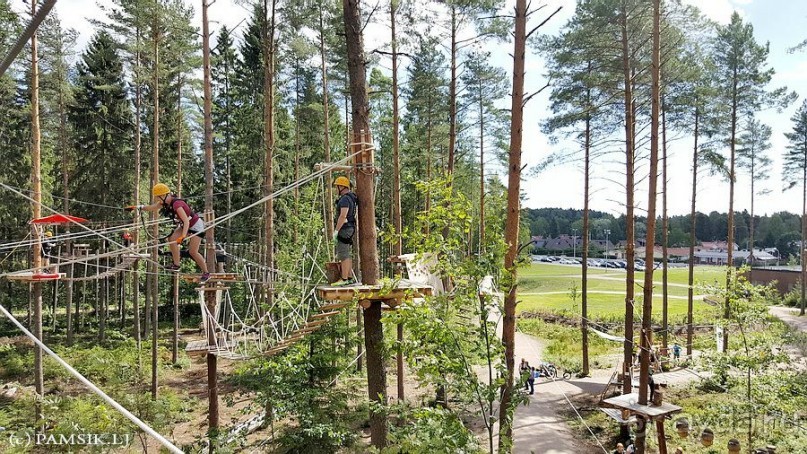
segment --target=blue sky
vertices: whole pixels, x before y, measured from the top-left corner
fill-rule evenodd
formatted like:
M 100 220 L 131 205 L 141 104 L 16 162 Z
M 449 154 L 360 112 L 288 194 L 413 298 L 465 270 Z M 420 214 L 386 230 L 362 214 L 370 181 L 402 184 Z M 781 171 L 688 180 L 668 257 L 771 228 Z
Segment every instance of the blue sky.
M 773 128 L 771 156 L 775 159 L 771 178 L 766 184 L 772 191 L 769 195 L 756 197 L 757 214 L 781 211 L 801 212 L 801 198 L 798 189 L 783 194 L 781 190 L 781 156 L 786 143 L 783 133 L 791 129 L 790 118 L 807 94 L 807 53 L 788 53 L 787 49 L 807 38 L 807 9 L 804 1 L 782 0 L 682 0 L 686 3 L 696 4 L 707 16 L 720 23 L 727 23 L 733 11 L 737 10 L 745 20 L 753 23 L 757 42 L 770 42 L 770 64 L 777 71 L 771 87 L 786 85 L 801 97 L 783 113 L 761 112 L 759 118 Z M 579 165 L 569 164 L 525 179 L 523 187 L 527 195 L 525 206 L 534 208 L 543 207 L 582 208 L 582 170 Z M 670 214 L 689 213 L 690 161 L 691 138 L 683 136 L 671 144 L 669 162 Z M 548 116 L 548 90 L 536 97 L 527 105 L 525 113 L 524 161 L 535 165 L 552 152 L 569 145 L 550 145 L 539 129 L 539 122 Z M 599 163 L 593 189 L 592 208 L 617 214 L 623 212 L 624 190 L 619 186 L 624 179 L 619 173 L 620 167 L 607 163 Z M 55 7 L 65 24 L 82 32 L 80 43 L 83 47 L 93 31 L 84 18 L 99 15 L 95 0 L 60 0 Z M 700 184 L 697 207 L 701 211 L 726 211 L 728 206 L 728 185 L 713 178 L 704 178 Z M 217 0 L 210 11 L 213 30 L 224 24 L 232 28 L 248 16 L 248 8 L 234 0 Z M 574 12 L 575 0 L 548 0 L 544 12 L 552 11 L 560 4 L 564 9 L 542 31 L 549 34 L 556 32 Z M 537 55 L 527 55 L 527 91 L 533 91 L 545 85 L 543 62 Z M 388 32 L 385 24 L 367 26 L 365 38 L 367 50 L 384 44 L 388 39 Z M 750 209 L 749 178 L 739 174 L 734 206 L 739 210 Z M 512 42 L 498 46 L 496 61 L 511 75 L 512 61 L 504 56 L 512 51 Z M 637 192 L 639 207 L 646 206 L 646 179 Z M 15 8 L 20 11 L 24 6 L 20 0 L 15 0 Z M 198 9 L 201 0 L 187 1 Z M 544 17 L 539 14 L 532 21 L 536 24 Z M 507 0 L 508 5 L 513 5 L 515 0 Z

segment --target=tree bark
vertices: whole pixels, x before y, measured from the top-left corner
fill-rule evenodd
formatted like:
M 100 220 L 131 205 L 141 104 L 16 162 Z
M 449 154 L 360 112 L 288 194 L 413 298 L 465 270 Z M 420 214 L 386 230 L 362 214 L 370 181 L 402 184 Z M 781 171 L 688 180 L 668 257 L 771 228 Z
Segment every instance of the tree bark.
M 667 208 L 668 192 L 667 177 L 667 150 L 665 105 L 662 103 L 661 116 L 661 124 L 662 138 L 661 142 L 662 152 L 662 236 L 662 349 L 666 351 L 668 347 L 669 326 L 668 325 L 668 263 L 669 257 L 668 253 L 669 239 L 669 220 Z
M 738 109 L 738 83 L 737 70 L 735 69 L 734 73 L 732 93 L 730 145 L 729 195 L 729 200 L 727 234 L 726 294 L 724 302 L 724 318 L 727 323 L 731 316 L 730 295 L 732 288 L 733 251 L 734 237 L 734 197 L 736 174 L 735 175 L 736 163 L 736 136 Z M 726 353 L 728 350 L 729 330 L 724 327 L 723 332 L 723 340 L 722 353 Z
M 513 80 L 512 88 L 510 141 L 508 165 L 508 187 L 505 238 L 507 249 L 504 260 L 504 268 L 511 276 L 511 285 L 505 297 L 502 340 L 505 350 L 506 375 L 501 391 L 499 439 L 499 452 L 510 452 L 512 446 L 513 422 L 514 408 L 512 404 L 512 397 L 514 390 L 514 351 L 515 313 L 517 298 L 517 274 L 516 261 L 519 248 L 520 200 L 521 161 L 522 145 L 526 36 L 527 4 L 526 0 L 516 0 L 515 17 Z
M 352 113 L 352 129 L 354 142 L 361 143 L 350 152 L 365 151 L 370 138 L 369 104 L 366 83 L 366 64 L 363 45 L 362 23 L 359 0 L 343 0 L 343 5 Z M 354 157 L 357 166 L 356 179 L 356 194 L 359 200 L 358 213 L 358 233 L 360 256 L 361 280 L 364 284 L 373 285 L 378 281 L 379 273 L 377 246 L 377 234 L 375 226 L 375 209 L 372 153 L 360 153 Z M 386 384 L 386 372 L 383 360 L 383 328 L 381 322 L 381 301 L 374 301 L 364 312 L 365 340 L 367 363 L 368 394 L 370 399 L 383 407 L 387 405 Z M 371 444 L 381 450 L 387 443 L 387 422 L 383 408 L 379 411 L 371 411 L 370 419 Z
M 399 110 L 398 87 L 398 48 L 396 30 L 396 12 L 398 3 L 394 1 L 390 2 L 392 70 L 392 126 L 393 148 L 393 186 L 392 190 L 393 204 L 393 210 L 392 217 L 396 240 L 394 244 L 393 255 L 398 256 L 402 255 L 402 225 L 400 192 L 401 188 L 399 144 Z M 397 388 L 397 394 L 398 400 L 403 401 L 405 397 L 404 376 L 404 366 L 403 351 L 399 349 L 396 356 Z M 397 324 L 397 339 L 400 346 L 403 342 L 403 324 Z
M 211 77 L 208 11 L 209 5 L 208 0 L 202 0 L 203 67 L 203 88 L 204 96 L 203 105 L 204 129 L 205 198 L 205 212 L 207 216 L 206 220 L 212 223 L 214 219 L 213 190 L 213 142 Z M 210 438 L 209 451 L 212 454 L 216 451 L 218 444 L 219 411 L 217 383 L 217 357 L 208 351 L 206 358 L 208 373 L 208 397 L 209 401 L 208 420 L 208 434 Z M 214 231 L 212 224 L 207 224 L 205 233 L 206 253 L 206 264 L 209 272 L 217 271 Z M 205 295 L 205 303 L 209 314 L 216 314 L 216 292 L 207 291 Z M 215 331 L 212 326 L 207 326 L 208 345 L 212 345 L 214 341 Z
M 152 78 L 153 88 L 153 126 L 152 130 L 153 148 L 151 182 L 152 187 L 160 181 L 159 164 L 160 105 L 159 100 L 159 44 L 161 37 L 159 19 L 155 17 L 152 24 L 153 30 L 152 41 L 154 62 Z M 151 273 L 150 277 L 151 285 L 150 289 L 151 295 L 151 326 L 152 330 L 151 349 L 151 366 L 152 370 L 151 383 L 151 391 L 152 399 L 156 400 L 158 391 L 158 378 L 157 374 L 158 364 L 158 341 L 159 333 L 158 312 L 159 290 L 158 267 L 158 253 L 156 245 L 151 251 Z M 150 218 L 153 223 L 152 234 L 154 238 L 159 238 L 159 231 L 156 212 L 152 212 Z
M 274 153 L 275 141 L 274 118 L 274 54 L 275 14 L 276 0 L 271 0 L 271 18 L 266 18 L 269 13 L 269 0 L 263 0 L 264 20 L 262 24 L 263 39 L 264 89 L 264 145 L 265 149 L 264 160 L 264 173 L 263 196 L 268 196 L 273 193 L 274 177 Z M 264 284 L 264 299 L 266 307 L 270 307 L 273 298 L 272 289 L 274 258 L 274 200 L 269 197 L 264 206 L 264 245 L 265 249 L 264 262 L 267 278 Z
M 134 73 L 135 91 L 134 147 L 134 156 L 135 176 L 133 200 L 136 205 L 140 203 L 140 193 L 139 188 L 141 180 L 141 121 L 142 91 L 140 78 L 140 27 L 136 28 L 136 44 Z M 132 281 L 133 317 L 133 328 L 134 336 L 138 351 L 140 350 L 141 344 L 140 308 L 139 269 L 140 264 L 138 260 L 133 266 Z M 139 230 L 137 217 L 135 217 L 132 227 L 133 242 L 136 246 L 139 240 Z
M 582 355 L 582 368 L 581 375 L 586 376 L 590 375 L 588 329 L 587 308 L 588 301 L 587 297 L 588 281 L 588 265 L 590 221 L 590 177 L 591 121 L 591 115 L 586 113 L 585 119 L 584 156 L 584 201 L 582 235 L 582 284 L 581 317 Z M 587 90 L 587 101 L 590 101 L 591 90 Z M 591 65 L 589 62 L 589 73 L 591 70 Z
M 32 219 L 36 219 L 41 217 L 42 190 L 41 185 L 41 138 L 39 108 L 39 87 L 38 44 L 37 35 L 35 32 L 31 37 L 31 151 L 32 167 L 31 180 L 33 193 L 32 214 Z M 34 374 L 35 390 L 37 397 L 35 404 L 36 429 L 39 434 L 43 429 L 42 423 L 44 418 L 42 404 L 40 399 L 44 397 L 43 352 L 41 348 L 34 347 Z M 35 280 L 31 286 L 33 303 L 33 334 L 38 340 L 43 340 L 42 311 L 42 283 Z M 32 258 L 34 273 L 42 272 L 42 252 L 41 237 L 36 227 L 32 224 L 32 235 L 34 239 L 32 251 Z M 31 15 L 35 16 L 37 9 L 37 0 L 31 0 Z
M 698 149 L 700 110 L 696 106 L 694 121 L 694 136 L 691 199 L 690 226 L 690 238 L 688 268 L 687 322 L 687 337 L 686 346 L 687 356 L 691 358 L 692 352 L 692 345 L 694 334 L 693 316 L 694 286 L 694 271 L 695 259 L 694 254 L 697 240 L 696 235 L 696 206 L 698 162 Z
M 635 286 L 635 237 L 634 214 L 635 143 L 634 104 L 633 99 L 631 61 L 627 30 L 627 6 L 623 3 L 621 7 L 621 29 L 622 59 L 624 82 L 626 146 L 626 245 L 625 250 L 626 262 L 626 283 L 624 339 L 624 366 L 623 393 L 628 394 L 632 392 L 632 384 L 629 378 L 633 359 L 633 351 L 634 313 L 633 309 Z
M 648 200 L 644 282 L 641 339 L 639 399 L 639 404 L 648 405 L 650 350 L 653 344 L 652 319 L 654 256 L 658 167 L 659 143 L 660 103 L 660 0 L 653 0 L 653 21 L 651 77 L 652 81 L 651 94 L 651 146 L 648 183 Z M 636 443 L 636 454 L 644 454 L 646 447 L 646 427 L 650 420 L 644 420 L 637 426 Z M 663 445 L 665 441 L 661 438 L 659 442 Z

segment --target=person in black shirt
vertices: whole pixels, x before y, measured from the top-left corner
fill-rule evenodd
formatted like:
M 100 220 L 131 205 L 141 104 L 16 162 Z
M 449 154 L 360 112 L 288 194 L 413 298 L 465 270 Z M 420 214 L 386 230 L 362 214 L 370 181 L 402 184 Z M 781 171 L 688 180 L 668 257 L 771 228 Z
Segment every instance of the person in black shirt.
M 338 286 L 353 285 L 356 281 L 351 277 L 352 267 L 352 260 L 351 256 L 353 240 L 356 229 L 356 211 L 358 199 L 354 193 L 350 191 L 350 180 L 346 177 L 340 175 L 334 182 L 339 194 L 339 198 L 337 202 L 337 206 L 334 232 L 336 257 L 340 264 L 340 280 L 331 285 Z

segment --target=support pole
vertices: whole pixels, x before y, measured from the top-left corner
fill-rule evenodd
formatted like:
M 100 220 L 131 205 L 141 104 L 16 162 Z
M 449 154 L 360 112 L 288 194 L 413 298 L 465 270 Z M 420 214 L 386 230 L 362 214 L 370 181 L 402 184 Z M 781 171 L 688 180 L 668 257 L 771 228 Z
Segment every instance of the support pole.
M 205 196 L 205 223 L 207 229 L 205 233 L 206 251 L 206 263 L 209 271 L 216 271 L 216 255 L 212 222 L 214 218 L 213 195 L 213 138 L 212 115 L 212 98 L 211 79 L 208 10 L 209 4 L 208 0 L 202 0 L 203 67 L 204 79 L 203 87 L 204 99 L 203 103 L 204 133 Z M 209 406 L 208 435 L 210 439 L 209 450 L 211 454 L 216 452 L 218 444 L 219 412 L 217 382 L 217 357 L 208 351 L 206 360 L 208 373 L 208 394 Z M 205 292 L 205 302 L 209 314 L 216 314 L 216 292 Z M 208 335 L 208 345 L 213 345 L 215 341 L 214 321 L 208 316 L 209 322 L 206 331 Z

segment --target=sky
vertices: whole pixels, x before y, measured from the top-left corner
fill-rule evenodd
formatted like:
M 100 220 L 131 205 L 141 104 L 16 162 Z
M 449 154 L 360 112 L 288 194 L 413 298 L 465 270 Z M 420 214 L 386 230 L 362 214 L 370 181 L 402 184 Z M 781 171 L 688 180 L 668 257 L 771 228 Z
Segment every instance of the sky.
M 757 43 L 770 42 L 769 64 L 776 72 L 770 88 L 785 86 L 799 94 L 799 99 L 781 113 L 773 111 L 760 112 L 758 118 L 773 129 L 770 154 L 774 161 L 770 180 L 761 184 L 771 190 L 769 194 L 755 197 L 755 214 L 769 214 L 780 211 L 801 212 L 801 199 L 798 188 L 782 193 L 781 157 L 786 145 L 784 134 L 792 128 L 791 117 L 807 95 L 807 53 L 789 53 L 788 49 L 807 38 L 807 11 L 801 1 L 783 0 L 682 0 L 699 7 L 706 16 L 721 24 L 726 24 L 735 9 L 747 21 L 753 24 Z M 527 197 L 523 205 L 531 208 L 550 207 L 582 209 L 583 188 L 582 167 L 578 162 L 551 168 L 539 174 L 526 176 L 521 185 Z M 692 138 L 679 133 L 668 147 L 668 204 L 670 215 L 689 213 L 690 208 Z M 568 150 L 571 145 L 567 143 L 552 144 L 540 130 L 540 123 L 549 116 L 548 89 L 530 101 L 525 108 L 523 160 L 529 166 L 534 166 L 554 152 Z M 624 212 L 624 178 L 615 162 L 595 163 L 591 208 L 617 215 Z M 55 8 L 64 25 L 80 31 L 79 49 L 83 49 L 94 31 L 86 18 L 101 16 L 95 0 L 59 0 Z M 712 176 L 700 179 L 696 208 L 703 212 L 717 211 L 724 212 L 728 210 L 728 184 Z M 249 16 L 248 2 L 241 0 L 216 0 L 210 9 L 211 27 L 214 33 L 221 25 L 236 28 Z M 545 0 L 547 7 L 533 17 L 531 23 L 535 26 L 560 5 L 564 8 L 540 31 L 545 34 L 556 34 L 574 13 L 575 0 Z M 540 56 L 528 53 L 526 65 L 526 89 L 529 94 L 546 85 L 544 62 Z M 385 24 L 372 24 L 365 29 L 365 50 L 384 46 L 389 33 Z M 735 193 L 735 210 L 750 209 L 750 178 L 739 173 Z M 512 42 L 493 46 L 495 56 L 493 62 L 512 74 Z M 646 205 L 647 180 L 642 178 L 636 192 L 640 215 Z M 199 9 L 202 0 L 186 1 L 196 7 L 196 24 L 201 25 Z M 26 7 L 21 0 L 14 0 L 14 8 L 20 11 Z M 510 8 L 515 0 L 506 0 Z

